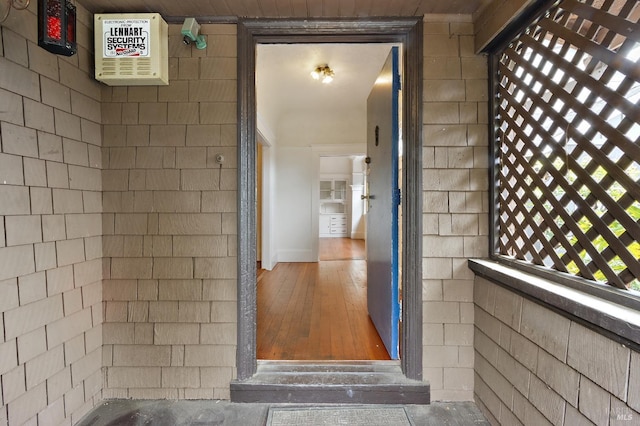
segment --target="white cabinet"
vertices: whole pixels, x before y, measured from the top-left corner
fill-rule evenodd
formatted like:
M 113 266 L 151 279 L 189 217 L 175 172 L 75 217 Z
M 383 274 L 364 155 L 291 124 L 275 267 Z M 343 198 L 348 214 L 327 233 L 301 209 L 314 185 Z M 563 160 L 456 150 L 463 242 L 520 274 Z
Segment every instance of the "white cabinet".
M 341 214 L 337 215 L 330 215 L 330 232 L 332 236 L 338 236 L 342 237 L 347 235 L 347 214 Z
M 331 180 L 320 180 L 320 200 L 323 201 L 328 200 L 332 200 L 333 198 L 333 181 Z
M 349 190 L 349 183 L 347 178 L 339 177 L 322 177 L 319 182 L 320 196 L 319 237 L 344 237 L 348 236 L 348 228 L 347 224 L 348 216 L 348 204 L 350 195 Z
M 329 201 L 338 202 L 345 202 L 347 199 L 347 195 L 348 183 L 347 179 L 320 179 L 320 199 L 321 203 Z
M 345 237 L 348 235 L 347 218 L 347 214 L 320 214 L 319 225 L 319 237 Z
M 319 217 L 319 236 L 322 237 L 330 236 L 331 234 L 331 215 L 324 214 L 320 214 Z
M 345 213 L 347 212 L 347 208 L 348 196 L 347 192 L 348 186 L 348 181 L 345 179 L 320 179 L 320 214 Z

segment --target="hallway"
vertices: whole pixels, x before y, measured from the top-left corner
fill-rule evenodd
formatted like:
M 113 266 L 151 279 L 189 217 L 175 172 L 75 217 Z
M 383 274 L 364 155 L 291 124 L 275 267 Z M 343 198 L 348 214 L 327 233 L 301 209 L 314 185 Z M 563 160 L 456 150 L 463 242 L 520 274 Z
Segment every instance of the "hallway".
M 348 238 L 319 238 L 319 257 L 320 261 L 341 260 L 362 260 L 366 259 L 366 253 L 365 240 L 352 239 Z
M 257 344 L 257 358 L 272 360 L 389 360 L 388 355 L 367 313 L 366 298 L 366 261 L 364 257 L 364 241 L 344 238 L 322 238 L 320 246 L 321 259 L 340 259 L 336 260 L 325 260 L 315 263 L 280 263 L 271 271 L 259 270 L 257 280 L 258 313 Z

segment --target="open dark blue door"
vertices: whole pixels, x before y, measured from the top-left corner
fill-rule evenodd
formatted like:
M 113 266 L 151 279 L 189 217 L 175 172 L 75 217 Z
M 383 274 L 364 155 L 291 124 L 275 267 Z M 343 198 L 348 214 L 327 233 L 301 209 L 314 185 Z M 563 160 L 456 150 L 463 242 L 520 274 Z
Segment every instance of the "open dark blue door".
M 400 314 L 398 274 L 398 207 L 400 203 L 400 194 L 398 178 L 399 134 L 399 99 L 400 87 L 399 52 L 397 47 L 393 47 L 367 101 L 367 193 L 365 197 L 368 203 L 366 244 L 367 248 L 367 294 L 368 312 L 391 358 L 399 359 L 399 318 Z

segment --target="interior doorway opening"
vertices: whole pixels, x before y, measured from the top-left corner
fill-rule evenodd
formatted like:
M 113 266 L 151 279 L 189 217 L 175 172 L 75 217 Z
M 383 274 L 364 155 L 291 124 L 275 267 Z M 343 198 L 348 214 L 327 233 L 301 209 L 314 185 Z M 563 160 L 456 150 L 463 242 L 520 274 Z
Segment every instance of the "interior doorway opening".
M 261 44 L 257 45 L 256 92 L 258 130 L 261 140 L 257 147 L 257 195 L 258 255 L 271 261 L 257 263 L 257 358 L 274 360 L 389 360 L 376 328 L 381 320 L 371 314 L 371 296 L 366 277 L 371 273 L 365 253 L 366 210 L 374 201 L 367 199 L 366 180 L 371 168 L 366 160 L 367 140 L 373 138 L 373 129 L 368 120 L 368 99 L 375 88 L 391 86 L 380 82 L 390 76 L 381 72 L 391 53 L 400 51 L 396 43 L 323 43 L 319 44 Z M 368 229 L 379 245 L 388 245 L 395 259 L 399 258 L 398 245 L 380 234 L 390 236 L 382 228 L 397 229 L 397 217 L 388 216 L 389 223 Z M 264 140 L 275 148 L 275 168 L 261 163 Z M 330 68 L 332 82 L 316 82 L 315 70 Z M 400 123 L 401 109 L 383 108 L 386 115 L 397 115 L 382 121 Z M 399 146 L 400 140 L 397 124 L 395 130 L 388 126 L 385 144 L 391 144 L 391 132 L 395 131 L 394 143 Z M 273 235 L 274 246 L 265 248 L 261 245 L 262 232 Z M 388 299 L 388 305 L 398 304 L 398 296 L 378 292 L 375 297 Z M 392 164 L 391 152 L 400 152 L 397 146 L 384 152 L 384 161 Z M 391 330 L 384 319 L 386 333 L 399 329 L 399 319 L 396 314 Z M 272 213 L 263 212 L 262 203 L 272 202 Z M 392 275 L 397 278 L 399 266 L 396 261 L 388 285 L 392 286 Z M 381 158 L 376 157 L 375 172 L 381 172 Z M 346 149 L 353 151 L 352 155 L 336 154 Z M 351 250 L 362 251 L 354 260 Z M 261 214 L 270 215 L 274 220 L 264 220 Z M 397 348 L 390 352 L 397 358 Z
M 365 210 L 367 202 L 363 198 L 365 183 L 365 155 L 334 156 L 320 156 L 319 181 L 319 203 L 318 262 L 280 262 L 270 271 L 257 267 L 257 360 L 303 361 L 379 361 L 391 359 L 368 313 L 367 306 L 367 271 Z

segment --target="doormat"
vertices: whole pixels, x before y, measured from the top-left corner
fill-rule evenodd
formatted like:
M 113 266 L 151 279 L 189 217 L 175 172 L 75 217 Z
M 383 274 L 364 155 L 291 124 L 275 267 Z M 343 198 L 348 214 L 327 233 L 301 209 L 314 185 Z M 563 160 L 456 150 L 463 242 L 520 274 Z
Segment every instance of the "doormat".
M 301 425 L 310 426 L 406 426 L 412 426 L 404 407 L 334 407 L 270 407 L 268 413 L 267 426 L 297 426 Z

